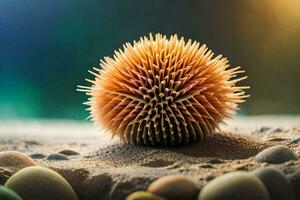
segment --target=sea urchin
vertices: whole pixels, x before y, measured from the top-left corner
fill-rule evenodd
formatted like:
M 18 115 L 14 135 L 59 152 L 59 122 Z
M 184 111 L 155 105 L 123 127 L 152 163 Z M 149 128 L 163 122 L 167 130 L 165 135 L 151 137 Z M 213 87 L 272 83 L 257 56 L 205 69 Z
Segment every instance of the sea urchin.
M 189 40 L 185 42 L 183 37 L 179 39 L 176 34 L 169 38 L 157 33 L 154 38 L 150 33 L 149 37 L 141 37 L 138 42 L 134 41 L 133 45 L 129 43 L 123 44 L 123 50 L 115 51 L 114 58 L 106 57 L 100 63 L 101 69 L 95 68 L 89 72 L 95 76 L 94 80 L 86 80 L 92 83 L 91 87 L 79 86 L 78 90 L 85 92 L 90 97 L 87 103 L 93 121 L 97 126 L 101 125 L 113 135 L 119 136 L 123 142 L 149 146 L 179 146 L 195 142 L 213 134 L 225 118 L 232 116 L 236 109 L 238 103 L 243 102 L 246 96 L 243 90 L 249 88 L 245 86 L 236 86 L 236 83 L 247 77 L 232 79 L 244 71 L 239 67 L 228 69 L 228 60 L 221 55 L 213 58 L 213 53 L 204 45 L 200 46 L 199 42 Z

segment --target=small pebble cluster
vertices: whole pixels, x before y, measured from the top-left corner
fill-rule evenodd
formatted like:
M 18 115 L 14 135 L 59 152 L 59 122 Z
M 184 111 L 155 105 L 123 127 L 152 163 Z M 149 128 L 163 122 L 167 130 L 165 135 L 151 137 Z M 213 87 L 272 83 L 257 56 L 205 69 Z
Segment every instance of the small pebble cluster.
M 127 196 L 125 200 L 234 200 L 300 200 L 300 170 L 296 173 L 288 176 L 282 171 L 275 166 L 288 161 L 298 160 L 297 155 L 287 147 L 278 145 L 271 147 L 260 152 L 253 158 L 255 162 L 264 163 L 269 166 L 256 169 L 252 171 L 237 171 L 228 173 L 217 177 L 211 180 L 205 185 L 201 187 L 191 177 L 179 175 L 171 175 L 161 177 L 149 184 L 145 191 L 137 191 Z M 48 155 L 34 153 L 29 156 L 20 152 L 14 151 L 10 151 L 0 152 L 0 168 L 7 169 L 11 169 L 15 172 L 9 177 L 4 186 L 0 186 L 0 200 L 80 200 L 71 185 L 66 179 L 54 170 L 37 165 L 33 159 L 58 160 L 69 160 L 68 156 L 78 155 L 77 151 L 67 150 L 64 150 Z
M 42 154 L 31 154 L 31 158 L 25 154 L 15 151 L 8 151 L 0 152 L 0 168 L 7 169 L 13 171 L 14 173 L 6 182 L 4 186 L 0 186 L 0 200 L 78 200 L 77 196 L 71 185 L 58 173 L 48 168 L 42 167 L 37 165 L 32 158 L 36 159 L 40 159 L 45 158 L 49 160 L 56 159 L 56 155 L 60 160 L 67 160 L 65 159 L 61 159 L 62 156 L 66 156 L 63 153 L 70 155 L 76 155 L 69 150 L 54 154 L 52 154 L 47 157 Z
M 294 176 L 288 177 L 280 170 L 272 166 L 268 166 L 254 170 L 250 172 L 241 171 L 231 172 L 220 176 L 210 181 L 203 187 L 198 187 L 192 179 L 185 176 L 173 175 L 162 177 L 156 180 L 149 185 L 146 191 L 138 191 L 127 196 L 126 200 L 209 200 L 290 200 L 300 200 L 300 194 L 299 190 L 300 184 L 300 171 Z M 278 164 L 293 160 L 297 160 L 298 158 L 296 154 L 285 146 L 273 146 L 257 154 L 253 159 L 257 162 L 272 164 Z

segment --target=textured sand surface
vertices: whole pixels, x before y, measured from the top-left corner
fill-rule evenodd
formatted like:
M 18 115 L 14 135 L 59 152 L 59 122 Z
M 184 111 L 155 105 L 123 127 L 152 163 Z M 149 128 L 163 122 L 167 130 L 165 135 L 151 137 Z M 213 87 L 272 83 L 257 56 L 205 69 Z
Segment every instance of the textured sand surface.
M 71 156 L 65 161 L 49 161 L 45 159 L 34 159 L 38 164 L 54 169 L 64 176 L 74 188 L 81 200 L 100 200 L 105 199 L 120 200 L 133 191 L 145 189 L 150 182 L 163 175 L 178 174 L 190 176 L 200 188 L 208 181 L 221 174 L 232 171 L 241 170 L 251 170 L 258 167 L 268 165 L 255 162 L 252 157 L 263 149 L 271 145 L 282 144 L 288 146 L 300 156 L 300 149 L 299 144 L 290 142 L 294 139 L 300 138 L 300 117 L 272 116 L 262 116 L 258 117 L 241 117 L 228 121 L 228 125 L 222 128 L 222 134 L 193 145 L 179 148 L 146 148 L 120 144 L 117 139 L 111 140 L 109 136 L 102 132 L 97 130 L 89 123 L 66 121 L 9 121 L 0 123 L 0 150 L 16 150 L 27 153 L 42 153 L 46 155 L 57 152 L 63 149 L 71 149 L 81 153 L 79 155 Z M 286 173 L 291 173 L 300 165 L 300 161 L 293 161 L 274 166 L 280 168 L 287 168 Z M 13 172 L 7 169 L 0 169 L 0 183 L 4 182 Z

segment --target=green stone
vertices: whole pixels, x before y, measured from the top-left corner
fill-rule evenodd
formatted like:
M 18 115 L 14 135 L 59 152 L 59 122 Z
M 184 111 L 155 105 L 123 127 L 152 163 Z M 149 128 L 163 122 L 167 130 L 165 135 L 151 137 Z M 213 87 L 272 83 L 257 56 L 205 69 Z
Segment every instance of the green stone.
M 7 187 L 13 190 L 19 194 L 24 200 L 78 200 L 77 196 L 74 191 L 70 185 L 61 175 L 54 171 L 50 169 L 38 166 L 34 166 L 32 167 L 28 167 L 23 169 L 19 171 L 9 178 L 5 185 Z
M 22 198 L 17 194 L 15 192 L 11 190 L 6 187 L 2 186 L 0 186 L 0 200 L 22 200 Z

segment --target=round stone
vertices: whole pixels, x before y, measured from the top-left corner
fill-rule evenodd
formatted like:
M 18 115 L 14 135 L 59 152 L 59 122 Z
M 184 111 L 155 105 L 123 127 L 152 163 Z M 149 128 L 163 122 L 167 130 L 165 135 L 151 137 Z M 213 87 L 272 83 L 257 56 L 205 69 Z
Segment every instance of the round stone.
M 263 168 L 255 170 L 252 173 L 256 176 L 262 181 L 269 193 L 271 199 L 274 200 L 296 200 L 296 197 L 291 184 L 289 180 L 284 174 L 284 173 L 277 169 L 272 167 L 265 167 L 267 168 Z
M 218 177 L 209 182 L 203 188 L 198 196 L 198 200 L 254 200 L 252 199 L 259 200 L 270 200 L 270 198 L 267 190 L 261 181 L 255 176 L 249 173 L 245 172 L 233 172 Z
M 47 156 L 41 153 L 28 153 L 27 155 L 34 159 L 42 159 L 46 157 Z
M 51 154 L 47 156 L 47 160 L 69 160 L 69 158 L 65 155 L 58 153 L 55 153 Z
M 288 148 L 284 146 L 278 145 L 279 146 L 274 146 L 264 150 L 256 155 L 254 159 L 258 162 L 264 162 L 272 164 L 276 164 L 283 163 L 290 160 L 297 160 L 298 158 L 296 154 Z
M 22 200 L 20 196 L 13 191 L 6 187 L 2 186 L 0 186 L 0 200 Z
M 26 143 L 24 144 L 29 145 L 40 145 L 40 143 L 34 140 L 28 140 L 24 142 Z
M 296 137 L 298 138 L 294 138 L 293 141 L 292 139 L 290 143 L 295 144 L 300 144 L 300 137 Z
M 57 153 L 63 154 L 68 156 L 79 155 L 79 153 L 73 150 L 67 149 L 65 149 L 60 151 Z
M 126 200 L 165 200 L 167 199 L 158 196 L 150 192 L 144 191 L 138 191 L 133 193 L 128 196 L 127 196 Z
M 17 151 L 2 151 L 4 152 L 0 152 L 0 167 L 7 168 L 8 168 L 14 171 L 17 171 L 23 168 L 36 165 L 34 161 L 29 157 L 25 154 Z
M 78 199 L 74 191 L 70 185 L 61 175 L 54 171 L 47 168 L 42 167 L 38 166 L 34 166 L 32 167 L 28 167 L 23 169 L 16 173 L 11 177 L 8 180 L 5 184 L 5 186 L 11 189 L 17 193 L 25 200 L 78 200 Z
M 166 199 L 179 200 L 185 199 L 186 200 L 193 200 L 197 195 L 199 191 L 194 182 L 188 178 L 184 176 L 178 175 L 173 175 L 169 176 L 165 176 L 158 179 L 149 185 L 148 190 L 148 191 L 153 193 L 159 196 L 166 198 Z
M 292 185 L 294 191 L 298 200 L 300 199 L 300 188 L 299 190 L 300 186 L 300 170 L 296 170 L 294 173 L 288 174 L 288 177 Z

